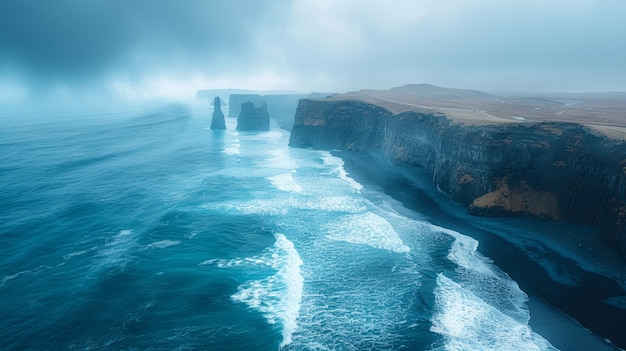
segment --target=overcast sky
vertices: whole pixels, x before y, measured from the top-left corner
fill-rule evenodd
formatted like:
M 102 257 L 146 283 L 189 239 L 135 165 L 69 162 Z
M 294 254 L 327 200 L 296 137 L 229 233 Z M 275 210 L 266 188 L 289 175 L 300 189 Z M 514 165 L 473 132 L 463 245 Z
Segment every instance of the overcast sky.
M 387 88 L 412 83 L 429 83 L 442 86 L 492 91 L 509 90 L 596 91 L 626 90 L 626 1 L 618 0 L 319 0 L 0 0 L 0 99 L 40 96 L 122 95 L 131 98 L 164 97 L 193 98 L 197 88 L 240 88 L 335 92 L 371 88 Z

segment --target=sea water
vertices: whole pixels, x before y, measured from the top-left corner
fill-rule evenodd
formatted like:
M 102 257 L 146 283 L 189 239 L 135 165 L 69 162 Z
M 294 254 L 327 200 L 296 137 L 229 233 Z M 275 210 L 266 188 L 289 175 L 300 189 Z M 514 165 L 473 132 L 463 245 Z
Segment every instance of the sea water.
M 477 251 L 477 241 L 461 233 L 397 213 L 383 194 L 372 195 L 346 173 L 342 160 L 325 151 L 288 148 L 289 133 L 274 126 L 267 132 L 235 132 L 235 119 L 227 118 L 227 131 L 211 130 L 209 106 L 172 104 L 126 108 L 58 110 L 54 112 L 3 111 L 0 149 L 0 349 L 137 350 L 553 350 L 552 346 L 530 328 L 526 294 L 512 280 Z

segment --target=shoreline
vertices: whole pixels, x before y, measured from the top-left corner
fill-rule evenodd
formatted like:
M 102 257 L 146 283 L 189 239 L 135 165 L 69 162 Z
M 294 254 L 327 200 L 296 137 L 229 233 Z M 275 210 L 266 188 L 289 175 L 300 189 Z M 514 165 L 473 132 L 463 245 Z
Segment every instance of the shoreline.
M 626 347 L 626 337 L 621 330 L 626 323 L 626 308 L 602 302 L 603 299 L 617 296 L 619 301 L 626 295 L 624 284 L 626 266 L 617 251 L 603 245 L 599 237 L 591 241 L 598 252 L 602 252 L 602 262 L 592 269 L 595 263 L 580 256 L 583 248 L 577 251 L 571 246 L 570 231 L 577 238 L 592 239 L 594 228 L 559 223 L 517 218 L 488 218 L 469 215 L 465 207 L 455 203 L 437 189 L 429 175 L 422 168 L 409 168 L 391 165 L 381 155 L 353 152 L 337 151 L 332 153 L 344 160 L 346 171 L 364 186 L 364 191 L 382 191 L 396 201 L 396 210 L 410 217 L 420 216 L 433 224 L 452 229 L 480 241 L 478 251 L 493 260 L 494 264 L 509 275 L 529 297 L 528 305 L 531 317 L 530 327 L 560 350 L 618 350 Z M 564 230 L 568 230 L 567 235 L 557 235 Z

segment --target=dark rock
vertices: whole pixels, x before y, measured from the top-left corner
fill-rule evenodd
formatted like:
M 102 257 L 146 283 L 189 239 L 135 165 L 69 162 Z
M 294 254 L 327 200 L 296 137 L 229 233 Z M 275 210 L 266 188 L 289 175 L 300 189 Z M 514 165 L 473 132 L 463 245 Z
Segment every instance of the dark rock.
M 211 129 L 226 129 L 225 120 L 223 112 L 221 111 L 221 107 L 220 98 L 215 96 L 213 106 L 214 104 L 214 111 L 212 117 L 211 125 Z
M 264 102 L 260 94 L 231 94 L 229 97 L 229 112 L 228 117 L 238 117 L 241 112 L 241 107 L 243 103 L 248 102 L 252 102 L 255 106 L 259 106 Z
M 333 101 L 301 99 L 296 114 L 292 133 L 290 139 L 290 146 L 301 147 L 310 147 L 318 149 L 339 149 L 359 151 L 380 147 L 383 130 L 381 121 L 391 116 L 390 112 L 377 106 L 357 101 Z
M 229 117 L 238 117 L 241 111 L 241 104 L 248 101 L 253 102 L 256 106 L 260 106 L 265 102 L 271 119 L 275 121 L 279 127 L 290 132 L 293 126 L 294 116 L 300 99 L 307 98 L 320 98 L 328 96 L 333 94 L 327 93 L 313 93 L 307 94 L 284 91 L 258 90 L 236 89 L 211 89 L 209 90 L 198 90 L 196 97 L 198 99 L 213 101 L 215 97 L 220 97 L 221 107 L 228 107 L 227 113 Z
M 241 111 L 238 117 L 238 123 L 236 129 L 244 131 L 268 131 L 270 123 L 270 118 L 269 114 L 267 110 L 267 104 L 263 103 L 260 107 L 255 107 L 254 103 L 249 101 L 241 104 Z
M 454 200 L 467 205 L 471 213 L 482 215 L 517 215 L 552 220 L 564 220 L 603 228 L 610 240 L 626 254 L 626 143 L 617 139 L 611 139 L 581 124 L 557 122 L 527 122 L 475 125 L 458 123 L 435 110 L 408 111 L 396 114 L 377 105 L 355 100 L 320 99 L 316 100 L 302 99 L 298 107 L 289 146 L 362 151 L 379 149 L 390 163 L 407 166 L 421 166 L 431 173 L 437 186 Z

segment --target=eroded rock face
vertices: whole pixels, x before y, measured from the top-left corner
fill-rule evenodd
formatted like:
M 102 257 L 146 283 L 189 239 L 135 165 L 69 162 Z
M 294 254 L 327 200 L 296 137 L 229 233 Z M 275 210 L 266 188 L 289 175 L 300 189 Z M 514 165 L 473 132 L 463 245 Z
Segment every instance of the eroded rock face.
M 551 220 L 561 220 L 560 208 L 556 194 L 543 190 L 538 190 L 527 184 L 524 180 L 513 182 L 506 176 L 496 181 L 496 189 L 475 199 L 469 207 L 470 212 L 479 215 L 491 216 L 514 215 L 529 215 L 537 218 Z
M 408 111 L 396 115 L 378 106 L 359 101 L 341 100 L 305 100 L 301 101 L 297 111 L 290 141 L 290 146 L 363 151 L 380 149 L 388 160 L 396 165 L 421 166 L 431 172 L 437 185 L 454 200 L 467 205 L 470 212 L 479 215 L 515 215 L 567 221 L 597 226 L 605 229 L 613 242 L 626 252 L 626 144 L 623 140 L 611 139 L 580 124 L 555 122 L 525 122 L 479 125 L 458 124 L 437 111 Z
M 221 101 L 219 97 L 215 97 L 214 100 L 214 111 L 212 115 L 211 128 L 212 129 L 226 129 L 224 113 L 221 110 Z
M 290 146 L 301 147 L 310 147 L 318 149 L 339 149 L 361 151 L 380 147 L 382 136 L 381 121 L 391 116 L 390 112 L 377 106 L 357 101 L 330 101 L 301 99 L 296 114 L 294 124 L 290 138 Z
M 263 101 L 260 94 L 231 94 L 229 97 L 229 117 L 238 117 L 241 112 L 241 105 L 246 102 L 251 102 L 255 105 L 262 105 Z
M 268 131 L 270 126 L 270 117 L 267 108 L 267 104 L 263 103 L 260 107 L 255 107 L 253 102 L 249 101 L 241 104 L 241 111 L 238 117 L 236 130 L 249 131 Z

